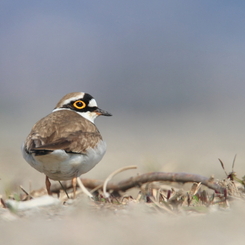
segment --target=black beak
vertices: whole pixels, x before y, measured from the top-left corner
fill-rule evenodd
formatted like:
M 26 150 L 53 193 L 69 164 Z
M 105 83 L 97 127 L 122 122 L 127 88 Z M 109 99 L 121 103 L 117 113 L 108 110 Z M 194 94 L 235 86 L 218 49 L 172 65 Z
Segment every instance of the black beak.
M 108 116 L 112 116 L 112 114 L 110 114 L 110 113 L 99 108 L 98 108 L 93 112 L 95 112 L 99 115 Z

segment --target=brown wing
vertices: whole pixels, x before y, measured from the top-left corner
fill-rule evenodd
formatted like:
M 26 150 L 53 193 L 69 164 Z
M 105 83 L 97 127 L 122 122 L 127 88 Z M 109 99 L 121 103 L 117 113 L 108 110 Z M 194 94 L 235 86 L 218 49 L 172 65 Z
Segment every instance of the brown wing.
M 26 141 L 26 152 L 34 152 L 37 154 L 46 154 L 54 150 L 58 149 L 62 149 L 68 152 L 81 153 L 85 154 L 88 147 L 95 147 L 96 145 L 102 138 L 98 130 L 94 124 L 81 116 L 75 112 L 67 110 L 60 110 L 62 111 L 57 111 L 50 114 L 36 123 L 33 128 Z

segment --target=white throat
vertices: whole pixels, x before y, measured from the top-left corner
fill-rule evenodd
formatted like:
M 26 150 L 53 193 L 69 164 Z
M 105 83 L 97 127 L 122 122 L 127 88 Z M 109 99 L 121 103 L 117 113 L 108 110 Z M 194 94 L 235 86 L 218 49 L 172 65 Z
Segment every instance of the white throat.
M 98 116 L 95 112 L 91 112 L 87 111 L 89 112 L 77 112 L 78 114 L 85 118 L 93 123 L 94 123 L 95 118 Z
M 63 110 L 68 110 L 73 111 L 77 113 L 81 116 L 90 121 L 91 121 L 93 124 L 95 119 L 98 115 L 94 112 L 88 112 L 90 111 L 86 112 L 79 112 L 72 110 L 68 108 L 57 108 L 52 111 L 53 112 Z

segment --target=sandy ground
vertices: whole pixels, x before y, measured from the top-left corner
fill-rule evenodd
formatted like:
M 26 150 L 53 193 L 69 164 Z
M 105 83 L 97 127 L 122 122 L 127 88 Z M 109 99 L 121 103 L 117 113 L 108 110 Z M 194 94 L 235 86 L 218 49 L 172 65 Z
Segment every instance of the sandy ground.
M 8 244 L 118 244 L 182 244 L 244 244 L 244 231 L 243 226 L 245 209 L 243 204 L 238 201 L 233 203 L 228 211 L 212 210 L 207 215 L 181 215 L 174 217 L 164 213 L 152 211 L 147 205 L 136 205 L 132 203 L 121 209 L 112 209 L 96 208 L 86 197 L 80 197 L 75 203 L 67 208 L 62 207 L 57 209 L 57 215 L 52 212 L 41 212 L 33 213 L 28 216 L 14 218 L 8 217 L 0 222 L 1 238 L 1 243 Z M 208 115 L 195 113 L 188 115 L 176 115 L 170 114 L 163 117 L 156 115 L 148 115 L 148 119 L 143 115 L 131 116 L 125 119 L 118 116 L 97 120 L 97 124 L 108 145 L 108 152 L 102 161 L 84 177 L 88 178 L 95 178 L 103 180 L 112 172 L 118 168 L 129 165 L 137 165 L 139 169 L 127 171 L 114 179 L 119 180 L 136 174 L 150 171 L 187 172 L 209 176 L 214 174 L 216 178 L 224 178 L 225 175 L 218 161 L 218 157 L 223 160 L 229 173 L 234 155 L 238 154 L 234 170 L 242 177 L 245 169 L 243 162 L 245 158 L 244 143 L 245 133 L 242 126 L 243 116 L 238 114 L 235 120 L 225 113 Z M 44 186 L 44 176 L 34 170 L 23 160 L 19 149 L 22 141 L 26 136 L 32 125 L 39 117 L 31 116 L 25 119 L 19 118 L 18 123 L 9 116 L 2 121 L 0 161 L 1 174 L 0 187 L 0 192 L 5 199 L 8 193 L 20 192 L 18 186 L 22 185 L 26 190 L 39 188 Z
M 115 209 L 111 210 L 106 208 L 96 209 L 85 197 L 76 201 L 72 207 L 58 208 L 56 212 L 46 208 L 46 211 L 30 212 L 29 216 L 22 217 L 15 220 L 3 221 L 0 223 L 1 229 L 1 243 L 6 244 L 85 244 L 161 244 L 165 243 L 172 244 L 244 244 L 244 231 L 243 227 L 245 210 L 244 203 L 234 203 L 229 210 L 221 211 L 215 209 L 208 214 L 186 215 L 181 215 L 173 216 L 153 210 L 146 205 L 135 204 L 133 203 L 129 204 L 123 209 Z

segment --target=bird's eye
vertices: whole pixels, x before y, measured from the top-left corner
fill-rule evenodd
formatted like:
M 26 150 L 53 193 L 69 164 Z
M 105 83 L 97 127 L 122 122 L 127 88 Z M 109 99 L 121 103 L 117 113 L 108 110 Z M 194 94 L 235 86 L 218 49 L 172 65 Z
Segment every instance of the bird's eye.
M 86 107 L 86 106 L 85 102 L 81 101 L 82 100 L 78 100 L 74 102 L 73 105 L 74 107 L 78 109 L 82 109 Z

